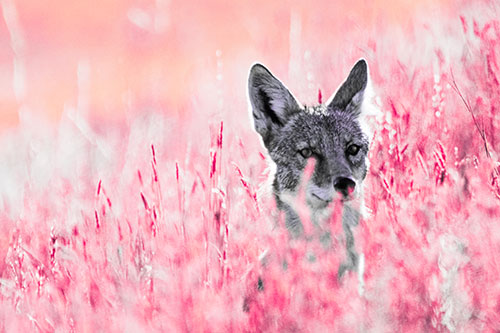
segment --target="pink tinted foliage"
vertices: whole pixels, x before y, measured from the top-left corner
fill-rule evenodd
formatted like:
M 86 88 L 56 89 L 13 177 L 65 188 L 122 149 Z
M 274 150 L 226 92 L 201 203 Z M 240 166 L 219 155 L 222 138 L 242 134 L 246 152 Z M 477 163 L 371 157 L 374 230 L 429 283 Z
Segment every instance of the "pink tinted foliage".
M 365 203 L 369 212 L 354 230 L 357 251 L 364 254 L 363 286 L 355 272 L 349 272 L 339 281 L 336 272 L 346 256 L 341 220 L 341 204 L 337 202 L 330 223 L 332 245 L 327 249 L 314 236 L 314 227 L 298 202 L 310 240 L 291 239 L 269 193 L 267 163 L 255 132 L 230 128 L 236 119 L 247 121 L 246 101 L 241 100 L 219 119 L 211 119 L 201 131 L 197 122 L 182 135 L 171 129 L 160 142 L 141 135 L 155 126 L 142 124 L 138 135 L 127 125 L 115 136 L 103 136 L 113 148 L 114 159 L 100 153 L 99 141 L 85 143 L 85 158 L 97 160 L 68 174 L 68 170 L 55 170 L 46 186 L 36 186 L 36 174 L 17 185 L 24 188 L 20 215 L 11 207 L 0 213 L 0 325 L 2 331 L 172 331 L 199 332 L 238 331 L 251 332 L 274 331 L 344 332 L 359 331 L 393 332 L 500 331 L 500 224 L 499 105 L 500 22 L 496 20 L 477 21 L 460 15 L 455 33 L 466 37 L 469 55 L 444 57 L 438 50 L 431 61 L 409 66 L 373 41 L 367 58 L 383 116 L 372 119 L 374 134 L 370 150 L 370 168 L 365 184 Z M 28 171 L 35 167 L 27 157 Z M 322 91 L 318 90 L 317 99 L 322 102 Z

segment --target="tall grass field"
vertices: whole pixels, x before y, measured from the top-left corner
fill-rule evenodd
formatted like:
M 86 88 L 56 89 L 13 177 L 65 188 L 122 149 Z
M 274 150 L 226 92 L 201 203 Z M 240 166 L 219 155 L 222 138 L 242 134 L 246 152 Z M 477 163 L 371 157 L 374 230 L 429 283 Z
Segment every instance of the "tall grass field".
M 53 8 L 14 0 L 3 0 L 0 36 L 2 43 L 0 93 L 0 253 L 0 332 L 499 332 L 500 328 L 500 6 L 494 1 L 389 2 L 285 3 L 212 1 L 206 4 L 175 1 L 129 1 L 123 4 L 71 5 L 54 0 Z M 364 185 L 365 214 L 354 231 L 357 252 L 363 255 L 363 270 L 336 277 L 346 254 L 340 213 L 329 220 L 332 243 L 326 247 L 317 238 L 291 238 L 275 206 L 271 188 L 272 164 L 252 124 L 246 95 L 248 70 L 254 61 L 264 62 L 303 103 L 310 105 L 326 100 L 343 81 L 356 59 L 366 58 L 374 93 L 372 113 L 366 116 L 372 132 L 369 155 L 370 166 Z

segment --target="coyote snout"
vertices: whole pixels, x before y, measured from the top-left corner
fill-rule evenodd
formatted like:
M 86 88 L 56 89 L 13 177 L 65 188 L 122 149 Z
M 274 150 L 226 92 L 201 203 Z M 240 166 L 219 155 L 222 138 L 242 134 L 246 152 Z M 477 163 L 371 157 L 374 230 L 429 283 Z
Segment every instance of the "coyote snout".
M 354 180 L 352 178 L 348 177 L 338 177 L 335 181 L 334 186 L 335 190 L 340 193 L 341 193 L 344 199 L 350 199 L 355 189 L 356 184 Z
M 354 191 L 356 186 L 355 182 L 352 178 L 348 177 L 337 177 L 332 184 L 325 188 L 324 187 L 320 187 L 313 183 L 309 183 L 307 190 L 307 203 L 313 208 L 319 208 L 317 209 L 326 208 L 334 199 L 339 199 L 343 201 L 348 201 L 354 199 Z

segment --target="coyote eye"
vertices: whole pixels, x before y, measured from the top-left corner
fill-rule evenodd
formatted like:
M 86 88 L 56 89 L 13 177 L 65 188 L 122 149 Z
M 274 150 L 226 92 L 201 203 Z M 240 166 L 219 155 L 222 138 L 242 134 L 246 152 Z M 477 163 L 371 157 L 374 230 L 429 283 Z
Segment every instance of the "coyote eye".
M 357 155 L 358 151 L 359 153 L 360 147 L 357 145 L 353 144 L 349 146 L 346 151 L 347 154 L 353 156 Z
M 307 148 L 303 148 L 305 149 L 301 149 L 299 152 L 303 158 L 308 158 L 312 156 L 312 152 L 311 149 Z

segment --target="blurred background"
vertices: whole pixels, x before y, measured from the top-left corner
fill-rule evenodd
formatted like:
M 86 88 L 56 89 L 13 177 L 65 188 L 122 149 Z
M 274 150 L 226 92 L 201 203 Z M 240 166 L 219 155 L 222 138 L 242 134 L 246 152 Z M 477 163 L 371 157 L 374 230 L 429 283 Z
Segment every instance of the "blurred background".
M 353 331 L 400 331 L 411 332 L 500 331 L 500 265 L 496 262 L 499 246 L 500 148 L 498 105 L 500 98 L 500 30 L 498 0 L 467 1 L 463 0 L 222 1 L 138 0 L 0 0 L 0 311 L 0 331 L 19 332 L 44 331 L 195 331 L 199 327 L 209 331 L 262 331 L 281 322 L 283 331 Z M 305 104 L 317 103 L 320 89 L 325 102 L 361 56 L 367 60 L 380 111 L 375 118 L 365 199 L 370 216 L 357 228 L 365 256 L 366 299 L 357 296 L 363 287 L 355 273 L 344 283 L 336 283 L 340 252 L 328 250 L 314 260 L 315 244 L 288 242 L 285 228 L 277 228 L 265 151 L 251 125 L 246 98 L 247 71 L 256 60 L 265 64 Z M 267 267 L 264 292 L 257 292 L 255 312 L 233 311 L 244 308 L 244 290 L 254 290 L 262 267 Z M 283 270 L 283 260 L 267 261 L 268 251 L 302 263 Z M 342 233 L 340 222 L 332 226 L 332 233 Z M 337 245 L 343 243 L 342 236 L 333 236 Z
M 333 92 L 355 60 L 362 56 L 368 59 L 378 46 L 377 36 L 383 35 L 388 49 L 402 37 L 411 45 L 412 35 L 426 33 L 424 24 L 415 32 L 414 19 L 423 17 L 431 22 L 439 21 L 445 15 L 453 15 L 458 2 L 448 0 L 396 1 L 379 0 L 325 1 L 304 2 L 255 0 L 251 1 L 106 0 L 98 2 L 53 0 L 1 0 L 2 19 L 0 25 L 0 133 L 17 126 L 24 114 L 36 115 L 55 123 L 68 108 L 75 109 L 95 124 L 125 122 L 135 114 L 153 110 L 181 119 L 195 112 L 212 113 L 218 108 L 227 110 L 244 109 L 245 87 L 248 68 L 255 61 L 263 62 L 307 103 L 314 102 L 319 88 L 325 87 L 325 99 Z M 412 56 L 424 56 L 426 49 L 407 53 Z M 333 75 L 316 75 L 329 70 Z M 224 100 L 217 100 L 217 96 L 225 96 Z M 457 16 L 453 23 L 460 24 Z

